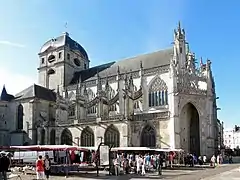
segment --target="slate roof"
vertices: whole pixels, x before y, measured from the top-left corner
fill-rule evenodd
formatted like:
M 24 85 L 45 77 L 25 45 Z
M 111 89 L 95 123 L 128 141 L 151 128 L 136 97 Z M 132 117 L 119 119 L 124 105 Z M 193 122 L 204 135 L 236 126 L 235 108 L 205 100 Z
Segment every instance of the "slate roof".
M 162 66 L 171 64 L 170 63 L 170 61 L 173 55 L 173 48 L 169 48 L 167 49 L 166 49 L 151 53 L 138 56 L 118 61 L 114 63 L 109 67 L 104 69 L 104 70 L 99 73 L 100 77 L 112 76 L 117 74 L 117 70 L 119 65 L 120 73 L 130 72 L 131 71 L 136 71 L 140 69 L 140 65 L 142 61 L 143 69 L 147 69 Z M 92 80 L 97 78 L 96 73 L 95 75 L 91 77 L 88 79 L 86 80 Z
M 12 95 L 7 93 L 5 86 L 3 86 L 3 87 L 0 98 L 1 101 L 10 101 L 14 99 L 15 97 Z
M 52 47 L 53 48 L 57 48 L 63 46 L 70 46 L 68 47 L 72 50 L 76 50 L 80 51 L 81 54 L 87 59 L 88 59 L 88 57 L 87 53 L 83 47 L 77 42 L 70 38 L 68 33 L 64 33 L 63 35 L 56 38 L 52 39 L 48 41 L 41 47 L 40 52 L 41 53 L 45 52 L 48 48 Z
M 43 100 L 52 101 L 56 101 L 56 93 L 51 90 L 41 86 L 35 84 L 31 86 L 22 91 L 16 95 L 16 99 L 21 100 L 19 99 L 33 98 L 35 97 Z
M 112 66 L 115 62 L 109 62 L 111 63 L 104 64 L 97 66 L 84 70 L 77 72 L 75 72 L 73 78 L 70 83 L 70 84 L 74 84 L 78 83 L 79 80 L 81 80 L 81 82 L 85 81 L 87 79 L 96 75 L 97 73 L 102 71 Z

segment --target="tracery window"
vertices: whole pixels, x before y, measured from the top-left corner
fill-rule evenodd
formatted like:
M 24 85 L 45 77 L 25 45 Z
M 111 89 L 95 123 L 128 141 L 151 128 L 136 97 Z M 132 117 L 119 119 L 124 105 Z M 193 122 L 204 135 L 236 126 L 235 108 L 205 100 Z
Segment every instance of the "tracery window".
M 107 145 L 109 145 L 113 147 L 119 147 L 120 145 L 120 134 L 118 130 L 115 126 L 111 125 L 106 129 L 104 136 L 104 143 Z
M 139 109 L 140 107 L 140 103 L 137 99 L 134 103 L 134 109 Z M 134 86 L 134 92 L 137 92 L 138 91 L 136 86 Z
M 108 91 L 109 95 L 108 93 L 109 100 L 110 99 L 114 98 L 115 94 L 115 92 L 111 87 L 110 85 L 109 87 L 109 93 Z M 117 111 L 117 106 L 118 105 L 114 104 L 109 107 L 109 111 Z
M 155 131 L 153 127 L 149 125 L 146 125 L 143 129 L 141 135 L 141 139 L 140 146 L 143 147 L 156 147 L 156 136 Z
M 89 107 L 87 111 L 87 114 L 95 114 L 96 112 L 96 108 L 97 110 L 96 106 L 91 106 L 93 107 Z
M 72 139 L 72 134 L 70 130 L 69 129 L 65 129 L 62 131 L 61 138 L 61 144 L 64 145 L 72 145 L 73 140 Z
M 168 105 L 168 91 L 166 83 L 159 77 L 157 77 L 152 83 L 150 86 L 149 91 L 149 107 L 153 107 L 160 106 Z
M 87 91 L 88 96 L 88 100 L 91 101 L 95 98 L 95 95 L 93 91 L 89 88 Z M 88 108 L 87 110 L 87 114 L 95 114 L 96 112 L 96 105 L 93 106 Z
M 94 147 L 95 142 L 94 141 L 94 134 L 93 130 L 89 127 L 87 127 L 82 131 L 81 136 L 81 146 L 90 147 Z
M 70 105 L 69 110 L 68 112 L 69 116 L 75 116 L 75 112 L 76 108 L 75 104 L 71 104 L 73 105 Z
M 21 104 L 18 106 L 17 113 L 17 128 L 18 130 L 22 130 L 23 128 L 23 115 L 24 115 L 23 111 L 23 107 Z

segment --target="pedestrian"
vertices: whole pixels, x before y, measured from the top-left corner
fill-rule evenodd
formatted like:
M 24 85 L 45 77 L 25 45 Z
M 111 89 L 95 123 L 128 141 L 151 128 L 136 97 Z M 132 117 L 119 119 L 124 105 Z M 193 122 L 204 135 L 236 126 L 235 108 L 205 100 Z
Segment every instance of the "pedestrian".
M 116 176 L 119 176 L 120 170 L 120 162 L 118 161 L 120 161 L 118 156 L 117 156 L 114 161 L 115 173 Z
M 162 169 L 163 163 L 163 159 L 162 155 L 158 155 L 157 160 L 157 166 L 158 174 L 161 175 L 162 175 Z
M 1 152 L 0 155 L 1 153 L 0 167 L 1 165 L 0 170 L 1 175 L 0 178 L 2 178 L 2 180 L 7 180 L 7 173 L 10 165 L 10 161 L 8 157 L 5 152 Z
M 50 174 L 51 170 L 51 160 L 50 160 L 48 155 L 45 156 L 44 165 L 44 170 L 46 178 L 47 179 L 49 179 Z
M 38 160 L 36 162 L 36 169 L 37 179 L 39 180 L 43 180 L 45 178 L 44 175 L 44 160 L 43 162 L 42 157 L 41 154 L 38 158 Z
M 146 157 L 143 157 L 142 160 L 142 173 L 140 173 L 144 176 L 146 174 L 145 170 L 146 166 Z

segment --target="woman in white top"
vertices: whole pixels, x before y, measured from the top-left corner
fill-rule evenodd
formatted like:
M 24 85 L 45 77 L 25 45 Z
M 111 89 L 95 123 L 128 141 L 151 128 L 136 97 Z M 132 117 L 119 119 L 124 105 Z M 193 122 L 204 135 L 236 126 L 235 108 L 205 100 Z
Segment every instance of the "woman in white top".
M 145 169 L 146 163 L 146 159 L 147 158 L 143 157 L 142 162 L 142 175 L 145 175 L 146 174 Z

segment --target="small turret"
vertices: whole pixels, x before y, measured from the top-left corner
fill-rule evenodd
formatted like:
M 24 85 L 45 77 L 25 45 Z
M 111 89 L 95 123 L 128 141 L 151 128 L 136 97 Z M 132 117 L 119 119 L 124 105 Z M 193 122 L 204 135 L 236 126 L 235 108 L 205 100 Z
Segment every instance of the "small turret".
M 120 79 L 121 81 L 120 74 L 120 67 L 118 65 L 117 70 L 117 83 L 118 81 L 117 89 L 118 93 L 120 90 Z
M 98 71 L 97 73 L 97 90 L 98 92 L 102 90 L 102 86 L 101 79 Z
M 179 70 L 187 68 L 186 67 L 186 55 L 188 51 L 189 53 L 189 49 L 187 49 L 186 44 L 187 44 L 185 38 L 185 30 L 183 29 L 181 29 L 181 25 L 179 21 L 179 23 L 177 29 L 174 30 L 174 60 L 175 58 L 178 62 L 179 67 L 178 65 Z
M 14 96 L 7 93 L 5 86 L 4 84 L 1 94 L 0 99 L 0 100 L 5 101 L 10 101 L 14 99 Z

